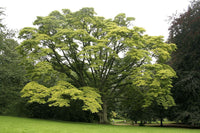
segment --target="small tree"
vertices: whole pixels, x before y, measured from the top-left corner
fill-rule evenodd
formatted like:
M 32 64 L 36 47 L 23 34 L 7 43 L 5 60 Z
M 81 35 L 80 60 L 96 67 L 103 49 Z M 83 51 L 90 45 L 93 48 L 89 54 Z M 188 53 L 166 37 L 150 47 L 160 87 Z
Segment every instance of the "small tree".
M 143 121 L 146 120 L 146 121 L 150 120 L 155 117 L 160 118 L 161 122 L 161 127 L 162 125 L 162 121 L 164 117 L 164 111 L 170 107 L 175 105 L 175 103 L 170 91 L 171 87 L 172 80 L 171 78 L 175 76 L 175 72 L 167 65 L 163 64 L 147 64 L 149 65 L 144 65 L 145 68 L 142 67 L 138 68 L 137 72 L 134 72 L 134 77 L 132 74 L 133 85 L 129 87 L 129 89 L 125 94 L 126 99 L 124 99 L 124 104 L 123 102 L 124 107 L 129 115 L 128 117 L 133 120 L 139 120 Z

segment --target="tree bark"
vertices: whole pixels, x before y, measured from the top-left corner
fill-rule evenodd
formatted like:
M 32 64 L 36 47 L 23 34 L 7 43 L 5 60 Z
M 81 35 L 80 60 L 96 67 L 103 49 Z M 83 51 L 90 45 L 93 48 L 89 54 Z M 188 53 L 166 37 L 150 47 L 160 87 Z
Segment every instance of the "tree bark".
M 109 123 L 107 113 L 107 102 L 105 101 L 103 101 L 102 110 L 103 111 L 99 112 L 99 117 L 101 125 L 102 124 L 108 124 Z

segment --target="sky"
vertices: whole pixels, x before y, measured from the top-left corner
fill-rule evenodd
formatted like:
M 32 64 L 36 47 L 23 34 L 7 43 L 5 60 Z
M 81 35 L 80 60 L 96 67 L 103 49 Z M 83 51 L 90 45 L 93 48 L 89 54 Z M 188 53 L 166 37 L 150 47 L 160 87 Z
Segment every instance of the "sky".
M 169 16 L 171 16 L 177 12 L 180 13 L 187 9 L 188 5 L 189 5 L 191 0 L 0 0 L 0 7 L 4 7 L 6 16 L 4 16 L 4 24 L 6 24 L 8 28 L 12 29 L 19 30 L 25 27 L 32 27 L 33 23 L 37 16 L 47 16 L 51 12 L 55 10 L 61 11 L 63 9 L 69 9 L 74 12 L 79 10 L 84 7 L 93 7 L 98 16 L 102 16 L 106 18 L 114 18 L 117 14 L 121 13 L 125 13 L 127 17 L 134 17 L 135 19 L 134 26 L 142 27 L 146 30 L 146 34 L 153 36 L 157 36 L 162 35 L 166 40 L 168 36 L 168 29 L 170 25 L 169 22 Z

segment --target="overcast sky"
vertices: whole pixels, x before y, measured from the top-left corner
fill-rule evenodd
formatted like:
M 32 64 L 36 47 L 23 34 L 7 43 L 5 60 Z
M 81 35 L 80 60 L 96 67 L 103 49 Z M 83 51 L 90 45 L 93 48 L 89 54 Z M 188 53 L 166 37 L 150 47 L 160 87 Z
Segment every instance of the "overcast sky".
M 161 35 L 167 38 L 169 25 L 168 21 L 168 17 L 177 12 L 182 12 L 187 9 L 188 5 L 189 5 L 191 0 L 0 0 L 0 7 L 4 7 L 6 15 L 4 18 L 4 22 L 8 28 L 20 30 L 24 27 L 31 27 L 33 22 L 36 18 L 36 16 L 46 16 L 52 11 L 57 10 L 61 11 L 61 9 L 69 9 L 72 11 L 77 11 L 84 7 L 93 7 L 98 16 L 102 16 L 106 18 L 114 18 L 117 14 L 121 13 L 125 13 L 129 17 L 136 17 L 135 24 L 137 26 L 142 27 L 146 29 L 146 33 L 153 36 L 156 35 L 156 36 Z

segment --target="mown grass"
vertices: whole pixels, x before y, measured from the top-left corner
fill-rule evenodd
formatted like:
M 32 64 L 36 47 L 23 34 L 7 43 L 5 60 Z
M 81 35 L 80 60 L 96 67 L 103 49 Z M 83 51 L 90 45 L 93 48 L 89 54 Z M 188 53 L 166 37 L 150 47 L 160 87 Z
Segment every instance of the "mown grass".
M 104 125 L 99 124 L 79 123 L 54 121 L 35 119 L 23 118 L 4 116 L 0 116 L 0 133 L 199 133 L 200 131 L 199 129 L 192 129 L 174 128 L 170 128 L 150 127 L 144 127 L 124 126 Z

